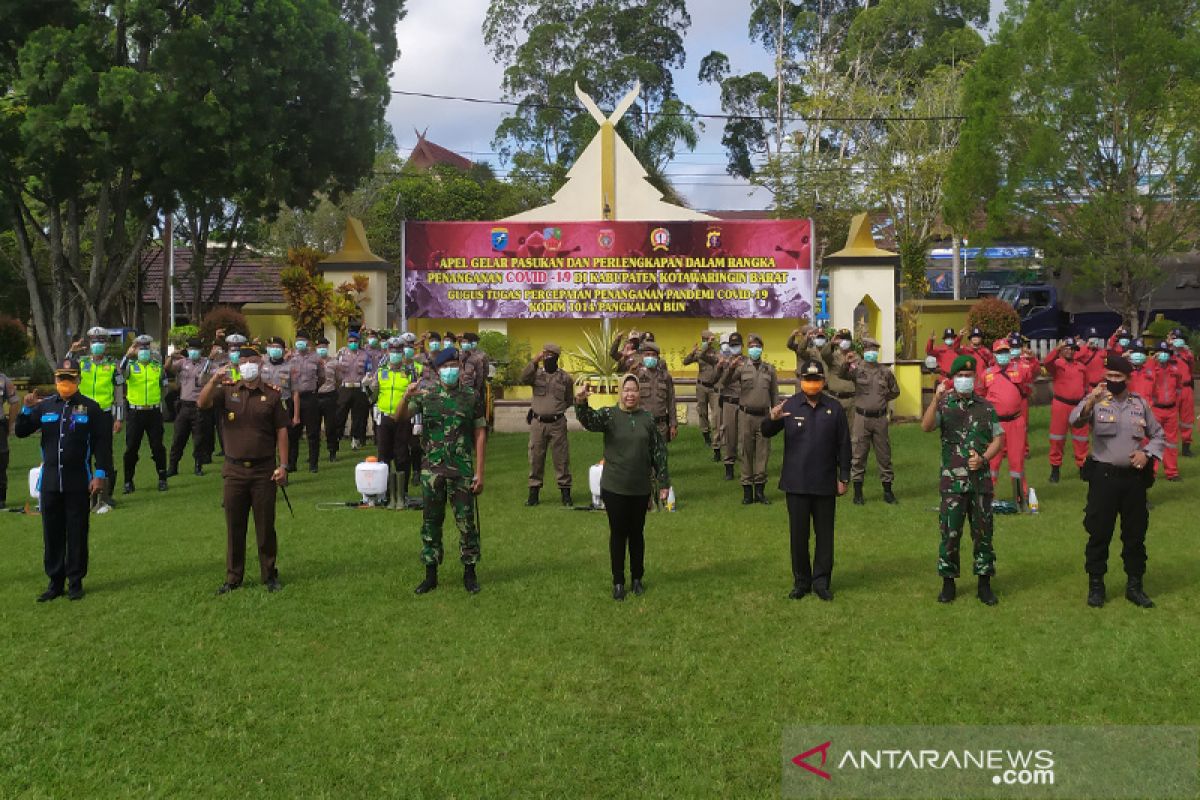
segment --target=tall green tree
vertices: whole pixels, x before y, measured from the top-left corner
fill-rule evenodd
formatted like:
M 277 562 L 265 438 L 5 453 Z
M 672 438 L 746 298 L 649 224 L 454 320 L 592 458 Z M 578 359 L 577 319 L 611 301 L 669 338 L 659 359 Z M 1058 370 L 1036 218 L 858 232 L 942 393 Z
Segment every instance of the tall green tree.
M 1048 263 L 1069 273 L 1075 285 L 1098 287 L 1108 305 L 1136 328 L 1141 326 L 1164 276 L 1158 264 L 1169 252 L 1195 248 L 1200 227 L 1200 5 L 1195 0 L 1032 0 L 1011 3 L 995 38 L 968 77 L 966 88 L 967 123 L 950 171 L 949 211 L 961 217 L 983 207 L 996 226 L 1018 219 L 1044 238 Z
M 388 52 L 380 16 L 402 7 L 392 0 L 258 0 L 251 9 L 241 0 L 207 0 L 182 4 L 174 0 L 51 0 L 41 3 L 0 2 L 0 27 L 6 34 L 0 53 L 0 192 L 11 210 L 40 350 L 51 360 L 62 356 L 70 334 L 117 316 L 140 253 L 163 212 L 178 208 L 211 209 L 235 202 L 246 214 L 269 213 L 282 203 L 306 205 L 317 190 L 353 186 L 369 168 L 387 96 L 387 68 L 374 48 Z

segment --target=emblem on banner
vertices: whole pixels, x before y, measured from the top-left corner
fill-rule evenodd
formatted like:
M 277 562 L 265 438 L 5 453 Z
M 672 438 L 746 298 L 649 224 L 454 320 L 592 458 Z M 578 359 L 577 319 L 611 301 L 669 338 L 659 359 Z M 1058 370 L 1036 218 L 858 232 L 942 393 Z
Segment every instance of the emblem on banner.
M 720 228 L 712 227 L 706 231 L 706 246 L 710 249 L 716 249 L 721 247 L 721 237 L 722 233 Z
M 669 230 L 663 227 L 659 227 L 652 230 L 650 236 L 651 245 L 654 250 L 669 250 L 671 239 Z
M 509 232 L 507 228 L 501 227 L 492 227 L 490 236 L 491 242 L 491 246 L 493 250 L 503 250 L 507 247 L 509 240 Z
M 612 229 L 603 229 L 598 232 L 598 246 L 605 250 L 609 250 L 615 245 L 615 231 Z

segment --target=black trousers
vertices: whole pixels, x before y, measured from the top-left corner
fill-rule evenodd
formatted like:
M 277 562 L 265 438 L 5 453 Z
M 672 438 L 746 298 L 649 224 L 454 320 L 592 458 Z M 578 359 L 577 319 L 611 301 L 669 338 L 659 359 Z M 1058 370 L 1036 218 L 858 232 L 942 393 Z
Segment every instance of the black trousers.
M 152 456 L 160 478 L 165 476 L 167 468 L 166 452 L 163 443 L 164 425 L 161 411 L 157 408 L 145 410 L 129 409 L 129 415 L 125 422 L 126 440 L 126 449 L 124 455 L 124 467 L 127 483 L 133 483 L 143 435 L 148 437 Z
M 366 440 L 367 418 L 370 408 L 370 404 L 366 395 L 361 387 L 339 387 L 338 392 L 336 427 L 339 437 L 345 429 L 347 418 L 351 420 L 351 436 L 361 442 Z
M 420 437 L 413 433 L 413 423 L 411 418 L 400 423 L 389 415 L 382 415 L 376 427 L 377 456 L 379 461 L 394 466 L 395 474 L 405 474 L 410 468 L 418 469 L 421 461 Z
M 7 504 L 7 498 L 8 480 L 7 475 L 10 459 L 10 451 L 8 447 L 7 436 L 7 429 L 4 434 L 0 435 L 0 506 Z M 2 423 L 6 426 L 7 422 Z
M 834 561 L 834 529 L 836 505 L 836 495 L 786 494 L 789 519 L 792 572 L 795 585 L 807 589 L 817 586 L 829 588 Z M 815 548 L 811 561 L 809 545 L 810 528 L 815 534 Z
M 181 401 L 174 421 L 173 440 L 169 458 L 171 468 L 177 468 L 189 439 L 193 444 L 193 456 L 196 466 L 211 463 L 212 457 L 214 425 L 212 409 L 199 409 L 195 401 Z
M 44 541 L 44 569 L 52 585 L 60 589 L 68 580 L 71 586 L 79 586 L 87 573 L 88 563 L 88 541 L 90 500 L 88 492 L 67 492 L 42 490 L 40 494 L 40 501 Z
M 645 549 L 644 528 L 650 495 L 633 496 L 617 494 L 602 489 L 601 496 L 604 503 L 610 528 L 609 545 L 613 584 L 624 584 L 625 551 L 628 546 L 630 565 L 630 575 L 633 580 L 640 580 L 644 574 L 644 559 Z
M 336 427 L 338 401 L 336 392 L 328 392 L 317 395 L 320 419 L 325 431 L 326 442 L 328 451 L 331 455 L 337 453 L 340 440 L 341 431 Z
M 1140 578 L 1144 575 L 1147 558 L 1145 539 L 1149 518 L 1147 507 L 1147 476 L 1144 471 L 1130 468 L 1117 468 L 1103 463 L 1094 463 L 1089 484 L 1084 526 L 1089 536 L 1085 549 L 1085 568 L 1088 575 L 1099 576 L 1106 574 L 1109 549 L 1118 515 L 1121 523 L 1122 558 L 1126 574 L 1130 577 Z
M 308 444 L 309 467 L 316 467 L 319 460 L 321 419 L 316 392 L 302 393 L 299 399 L 299 414 L 300 424 L 288 428 L 289 443 L 289 470 L 294 472 L 298 464 L 299 446 L 302 431 L 306 436 Z M 294 417 L 294 411 L 288 403 L 288 413 Z

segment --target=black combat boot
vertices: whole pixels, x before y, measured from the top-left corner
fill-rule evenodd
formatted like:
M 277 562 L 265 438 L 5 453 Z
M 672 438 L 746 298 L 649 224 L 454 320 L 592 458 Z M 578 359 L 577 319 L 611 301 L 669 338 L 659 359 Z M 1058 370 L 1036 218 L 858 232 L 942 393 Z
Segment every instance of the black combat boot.
M 743 487 L 743 494 L 742 505 L 750 505 L 755 502 L 754 493 L 754 487 L 746 483 Z
M 169 468 L 166 473 L 166 478 L 175 477 L 179 474 L 178 471 L 178 463 L 176 462 L 171 464 L 170 464 Z
M 770 505 L 770 500 L 765 495 L 765 484 L 756 484 L 754 488 L 754 498 L 755 502 L 765 505 Z
M 1099 608 L 1104 606 L 1106 599 L 1106 590 L 1103 575 L 1089 575 L 1089 590 L 1087 596 L 1087 605 L 1095 608 Z
M 1156 607 L 1154 603 L 1143 591 L 1142 578 L 1138 577 L 1129 576 L 1125 595 L 1127 600 L 1141 608 L 1147 609 Z
M 1049 478 L 1049 482 L 1055 484 L 1059 483 L 1060 479 L 1060 466 L 1052 466 Z
M 477 578 L 474 564 L 469 564 L 464 566 L 464 574 L 463 579 L 464 587 L 468 593 L 473 594 L 480 593 L 481 587 Z
M 731 464 L 725 464 L 725 471 L 724 480 L 729 481 L 734 480 L 734 466 Z
M 998 600 L 990 585 L 990 576 L 986 575 L 978 576 L 977 596 L 980 601 L 986 605 L 993 606 L 998 604 Z
M 719 448 L 713 448 L 713 455 L 712 462 L 719 462 L 722 460 L 721 451 Z
M 420 595 L 431 591 L 437 588 L 438 584 L 437 575 L 438 569 L 437 565 L 426 565 L 426 578 L 415 588 L 414 593 Z
M 893 492 L 892 483 L 888 482 L 882 482 L 883 492 L 883 498 L 886 503 L 891 504 L 896 504 L 899 502 Z
M 706 446 L 711 447 L 712 445 L 711 436 L 710 432 L 705 431 L 701 433 Z
M 1019 512 L 1023 513 L 1026 509 L 1026 499 L 1023 488 L 1021 478 L 1012 478 L 1012 485 L 1014 500 L 1017 506 Z
M 562 505 L 569 507 L 573 506 L 573 501 L 570 487 L 564 487 L 560 488 Z
M 944 577 L 942 589 L 937 598 L 939 603 L 950 603 L 954 601 L 956 597 L 956 586 L 955 579 L 950 577 Z
M 203 476 L 204 474 L 202 464 L 198 461 L 196 461 L 194 467 L 194 476 Z
M 1190 443 L 1186 442 L 1182 444 L 1182 455 L 1185 457 L 1192 457 L 1191 447 Z
M 167 480 L 168 474 L 165 470 L 159 473 L 158 487 L 158 491 L 163 492 L 168 491 L 168 484 Z
M 632 591 L 635 596 L 640 596 L 644 595 L 645 589 L 641 579 L 632 579 Z
M 123 488 L 123 494 L 127 495 L 134 493 L 135 489 L 134 485 L 132 481 L 125 481 Z
M 625 600 L 626 594 L 624 584 L 619 583 L 613 585 L 612 596 L 614 600 L 621 601 Z
M 855 481 L 853 484 L 854 493 L 853 498 L 853 504 L 858 505 L 865 505 L 865 500 L 863 494 L 863 481 Z
M 398 476 L 399 485 L 397 501 L 397 508 L 403 510 L 407 508 L 407 497 L 409 486 L 409 472 L 406 468 Z
M 539 505 L 539 487 L 531 487 L 529 490 L 529 494 L 524 506 L 529 507 Z

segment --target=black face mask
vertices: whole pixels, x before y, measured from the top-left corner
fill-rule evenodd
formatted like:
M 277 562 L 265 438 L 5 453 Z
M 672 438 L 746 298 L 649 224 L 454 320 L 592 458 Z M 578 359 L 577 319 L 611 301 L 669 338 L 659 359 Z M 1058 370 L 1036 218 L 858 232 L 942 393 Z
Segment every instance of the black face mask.
M 558 368 L 558 356 L 548 356 L 544 359 L 543 364 L 547 373 L 555 373 Z
M 1127 384 L 1125 380 L 1113 381 L 1115 380 L 1107 380 L 1106 383 L 1107 388 L 1110 393 L 1115 396 L 1119 396 L 1125 392 Z

